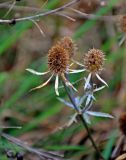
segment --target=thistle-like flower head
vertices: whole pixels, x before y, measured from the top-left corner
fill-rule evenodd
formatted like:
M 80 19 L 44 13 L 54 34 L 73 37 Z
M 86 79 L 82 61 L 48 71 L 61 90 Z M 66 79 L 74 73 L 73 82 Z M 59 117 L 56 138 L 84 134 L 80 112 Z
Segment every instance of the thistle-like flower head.
M 69 58 L 68 51 L 63 48 L 63 47 L 58 44 L 57 44 L 51 48 L 48 53 L 48 62 L 49 70 L 55 74 L 60 74 L 64 73 L 67 69 L 69 65 Z
M 87 71 L 91 73 L 98 73 L 103 69 L 104 59 L 105 61 L 104 57 L 105 57 L 103 52 L 101 50 L 97 49 L 94 49 L 94 48 L 90 50 L 89 49 L 88 53 L 85 54 L 84 59 L 84 66 Z
M 51 80 L 55 75 L 55 89 L 56 95 L 60 96 L 59 95 L 58 87 L 59 85 L 59 77 L 64 81 L 66 85 L 72 88 L 76 91 L 77 91 L 75 87 L 74 89 L 74 86 L 69 82 L 65 76 L 66 73 L 68 73 L 70 64 L 69 65 L 70 59 L 70 57 L 67 49 L 66 49 L 61 45 L 57 43 L 56 45 L 52 46 L 48 53 L 48 66 L 49 70 L 45 72 L 38 72 L 32 69 L 29 68 L 25 69 L 33 74 L 38 75 L 38 76 L 45 75 L 49 73 L 51 73 L 51 75 L 47 80 L 47 81 L 36 87 L 31 90 L 39 89 L 47 85 Z
M 77 48 L 75 44 L 71 38 L 72 37 L 65 37 L 61 39 L 58 43 L 58 44 L 64 48 L 68 53 L 70 58 L 72 58 L 75 53 Z

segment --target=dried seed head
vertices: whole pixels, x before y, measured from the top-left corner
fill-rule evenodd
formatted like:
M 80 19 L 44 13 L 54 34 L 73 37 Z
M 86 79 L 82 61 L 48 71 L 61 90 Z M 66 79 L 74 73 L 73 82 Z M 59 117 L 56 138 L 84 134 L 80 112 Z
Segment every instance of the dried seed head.
M 126 16 L 121 16 L 120 19 L 120 28 L 122 32 L 126 32 Z
M 100 72 L 103 68 L 104 61 L 105 59 L 104 58 L 104 54 L 101 50 L 97 49 L 92 49 L 88 51 L 89 52 L 85 54 L 84 59 L 84 65 L 86 70 L 92 73 L 96 73 Z
M 75 53 L 77 48 L 75 44 L 71 38 L 69 37 L 65 37 L 61 39 L 58 43 L 60 45 L 65 49 L 67 50 L 70 58 L 72 58 L 74 54 Z
M 126 134 L 126 112 L 125 112 L 121 114 L 119 118 L 119 126 L 121 131 L 125 136 Z
M 61 46 L 57 44 L 58 45 L 53 46 L 49 51 L 48 56 L 48 63 L 50 71 L 51 71 L 56 74 L 60 74 L 64 73 L 67 69 L 69 65 L 69 56 L 67 50 L 66 50 Z

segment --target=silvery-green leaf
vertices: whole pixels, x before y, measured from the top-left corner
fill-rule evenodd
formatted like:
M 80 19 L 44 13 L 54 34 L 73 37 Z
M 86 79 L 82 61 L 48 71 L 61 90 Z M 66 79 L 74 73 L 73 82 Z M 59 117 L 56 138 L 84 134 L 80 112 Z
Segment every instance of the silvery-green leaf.
M 55 91 L 57 96 L 59 96 L 58 86 L 59 84 L 59 77 L 60 76 L 56 75 L 55 84 Z
M 38 72 L 32 69 L 28 68 L 26 70 L 31 73 L 37 75 L 44 75 L 48 73 L 49 73 L 49 71 L 45 72 Z
M 78 97 L 75 97 L 75 103 L 78 107 L 79 105 L 80 99 L 79 95 Z
M 67 106 L 74 109 L 74 106 L 70 103 L 61 98 L 58 97 L 57 99 L 61 102 L 65 104 Z
M 96 101 L 96 97 L 95 99 L 94 95 L 92 95 L 92 99 Z
M 96 92 L 101 90 L 105 88 L 105 86 L 104 86 L 94 89 L 94 92 Z
M 80 99 L 80 101 L 78 105 L 78 106 L 82 106 L 81 105 L 84 101 L 86 97 L 85 93 Z
M 87 78 L 84 86 L 84 91 L 86 89 L 89 84 L 91 78 L 91 74 L 90 72 Z
M 84 112 L 83 117 L 88 124 L 91 124 L 90 117 L 85 113 Z
M 96 73 L 96 77 L 104 84 L 108 87 L 108 84 L 97 74 Z
M 90 111 L 86 111 L 87 114 L 98 117 L 102 117 L 111 118 L 115 118 L 113 116 L 107 113 L 99 112 Z
M 91 109 L 93 102 L 92 100 L 89 105 L 84 108 L 82 112 L 84 112 L 82 113 L 89 111 L 87 110 Z
M 76 70 L 72 69 L 69 69 L 69 73 L 80 73 L 85 71 L 85 69 L 80 69 Z
M 85 107 L 89 105 L 89 104 L 92 99 L 92 95 L 89 94 L 86 101 Z
M 92 90 L 92 86 L 90 82 L 88 83 L 86 88 L 89 90 Z M 89 77 L 85 78 L 87 77 L 84 78 L 85 82 L 86 84 L 86 82 L 88 78 Z M 88 76 L 90 77 L 90 73 Z

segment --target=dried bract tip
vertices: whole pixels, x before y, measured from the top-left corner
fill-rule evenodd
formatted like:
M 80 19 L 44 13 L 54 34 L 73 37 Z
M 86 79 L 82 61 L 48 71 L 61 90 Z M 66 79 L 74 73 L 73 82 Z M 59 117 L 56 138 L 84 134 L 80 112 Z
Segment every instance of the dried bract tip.
M 125 112 L 121 114 L 119 118 L 119 126 L 122 133 L 126 136 L 126 112 Z
M 67 69 L 69 65 L 69 56 L 67 50 L 66 50 L 61 46 L 57 44 L 58 45 L 53 46 L 49 51 L 48 56 L 48 63 L 50 71 L 51 71 L 55 74 L 60 74 L 64 73 Z
M 101 50 L 97 49 L 92 49 L 88 51 L 89 52 L 85 54 L 84 59 L 84 63 L 85 69 L 91 73 L 98 73 L 103 69 L 104 59 L 105 61 L 104 57 L 105 57 L 103 52 Z
M 60 45 L 65 49 L 67 50 L 70 58 L 72 58 L 73 57 L 75 53 L 77 48 L 75 44 L 71 38 L 69 37 L 65 37 L 61 39 L 58 43 Z
M 126 160 L 126 153 L 125 153 L 121 155 L 114 160 Z
M 126 32 L 126 16 L 121 16 L 120 21 L 120 28 L 122 32 Z

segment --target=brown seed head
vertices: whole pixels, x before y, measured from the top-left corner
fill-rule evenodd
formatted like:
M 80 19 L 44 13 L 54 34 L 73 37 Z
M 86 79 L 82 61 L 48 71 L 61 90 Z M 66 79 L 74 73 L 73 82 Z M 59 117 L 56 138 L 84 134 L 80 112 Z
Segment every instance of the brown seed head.
M 126 32 L 126 16 L 121 16 L 120 19 L 120 28 L 122 32 Z
M 68 52 L 61 46 L 57 44 L 58 45 L 53 46 L 49 51 L 48 56 L 48 63 L 50 71 L 51 71 L 56 74 L 60 74 L 64 73 L 67 69 L 69 65 L 69 59 Z
M 72 58 L 74 54 L 75 53 L 77 48 L 75 44 L 71 38 L 69 37 L 65 37 L 61 39 L 58 43 L 60 45 L 65 49 L 67 50 L 70 58 Z
M 86 70 L 92 73 L 96 73 L 100 72 L 103 68 L 104 61 L 105 59 L 104 58 L 104 54 L 101 50 L 97 49 L 92 49 L 88 51 L 89 52 L 85 54 L 84 59 L 84 65 Z
M 119 118 L 119 126 L 122 133 L 126 136 L 126 112 L 125 112 L 121 114 Z

